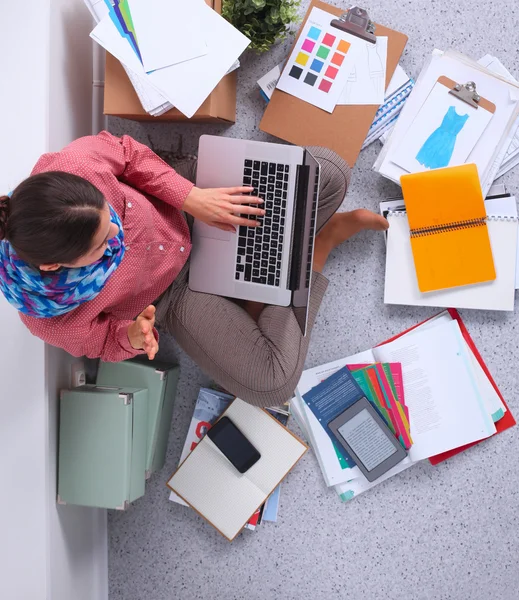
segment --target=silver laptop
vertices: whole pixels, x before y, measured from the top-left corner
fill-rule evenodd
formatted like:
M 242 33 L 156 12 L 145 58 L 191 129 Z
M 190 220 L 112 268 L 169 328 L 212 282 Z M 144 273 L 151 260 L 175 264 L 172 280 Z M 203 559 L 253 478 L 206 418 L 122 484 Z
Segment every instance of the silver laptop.
M 203 188 L 231 187 L 241 184 L 254 187 L 252 195 L 261 197 L 264 201 L 265 217 L 250 215 L 249 219 L 260 221 L 260 227 L 240 226 L 235 233 L 223 231 L 195 220 L 193 231 L 193 247 L 190 266 L 189 287 L 195 291 L 283 306 L 291 306 L 304 335 L 306 330 L 319 190 L 320 165 L 308 150 L 301 147 L 204 135 L 200 139 L 197 178 L 196 186 Z

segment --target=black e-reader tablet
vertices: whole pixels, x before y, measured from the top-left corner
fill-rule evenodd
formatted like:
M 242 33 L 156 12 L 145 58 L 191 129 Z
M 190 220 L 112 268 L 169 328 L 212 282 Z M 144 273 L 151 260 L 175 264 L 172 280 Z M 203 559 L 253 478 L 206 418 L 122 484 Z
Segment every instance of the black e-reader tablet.
M 364 397 L 354 403 L 328 424 L 336 439 L 346 450 L 369 482 L 374 481 L 400 462 L 407 456 L 407 452 L 395 437 L 380 415 L 368 400 Z

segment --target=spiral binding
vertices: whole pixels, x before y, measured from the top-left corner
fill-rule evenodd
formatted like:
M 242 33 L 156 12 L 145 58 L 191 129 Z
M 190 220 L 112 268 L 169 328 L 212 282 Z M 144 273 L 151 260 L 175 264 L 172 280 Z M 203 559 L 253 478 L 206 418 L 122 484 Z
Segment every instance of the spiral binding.
M 436 226 L 412 230 L 410 232 L 410 237 L 421 237 L 445 232 L 484 226 L 488 221 L 497 222 L 517 222 L 519 221 L 518 217 L 508 216 L 491 215 L 484 218 L 449 223 L 441 226 Z M 387 216 L 396 217 L 403 217 L 407 216 L 406 211 L 388 211 Z

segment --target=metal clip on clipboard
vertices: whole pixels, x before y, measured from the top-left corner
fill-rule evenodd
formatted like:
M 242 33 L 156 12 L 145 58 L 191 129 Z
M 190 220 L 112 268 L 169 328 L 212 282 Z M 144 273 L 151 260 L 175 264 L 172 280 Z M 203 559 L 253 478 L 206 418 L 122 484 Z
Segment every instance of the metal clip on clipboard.
M 465 84 L 460 84 L 445 76 L 440 76 L 437 81 L 448 89 L 448 93 L 452 95 L 462 102 L 463 102 L 476 109 L 481 108 L 495 115 L 496 108 L 495 104 L 486 99 L 477 92 L 475 83 L 471 81 Z
M 333 19 L 331 22 L 331 26 L 371 43 L 376 44 L 375 25 L 370 19 L 367 11 L 357 6 L 354 6 L 344 13 L 337 19 Z
M 449 93 L 453 95 L 462 101 L 477 109 L 479 108 L 479 104 L 481 97 L 476 90 L 476 83 L 470 81 L 463 85 L 457 83 L 454 88 L 455 89 L 451 89 Z

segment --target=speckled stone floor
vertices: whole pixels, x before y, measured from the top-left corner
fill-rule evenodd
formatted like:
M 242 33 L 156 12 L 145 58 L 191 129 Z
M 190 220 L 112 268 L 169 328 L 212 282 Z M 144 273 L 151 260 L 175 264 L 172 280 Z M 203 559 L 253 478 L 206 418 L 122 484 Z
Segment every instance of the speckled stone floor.
M 263 523 L 256 532 L 244 532 L 231 545 L 191 510 L 169 502 L 165 483 L 177 464 L 199 387 L 207 382 L 203 374 L 175 345 L 173 340 L 162 337 L 161 356 L 180 361 L 182 373 L 171 433 L 166 467 L 149 481 L 146 496 L 124 513 L 111 513 L 109 519 L 110 600 L 328 600 L 332 598 L 366 600 L 519 600 L 519 429 L 511 430 L 435 468 L 425 463 L 415 466 L 348 504 L 341 504 L 334 493 L 326 488 L 313 453 L 308 453 L 283 484 L 278 523 Z M 307 360 L 308 367 L 360 351 L 435 313 L 434 309 L 391 307 L 383 305 L 384 243 L 381 235 L 362 234 L 335 251 L 325 271 L 331 282 L 316 323 Z M 374 19 L 409 34 L 409 40 L 401 65 L 416 78 L 425 58 L 435 48 L 454 48 L 476 58 L 490 51 L 519 77 L 519 5 L 513 0 L 494 2 L 482 0 L 372 0 L 367 7 Z M 185 151 L 195 151 L 199 134 L 208 133 L 256 139 L 269 139 L 257 128 L 264 106 L 256 85 L 257 79 L 284 58 L 293 37 L 263 56 L 245 53 L 239 73 L 237 122 L 233 127 L 138 123 L 110 118 L 109 129 L 116 134 L 127 133 L 158 148 L 169 149 L 183 133 Z M 519 416 L 517 384 L 519 318 L 513 314 L 462 311 L 463 318 L 512 410 Z M 378 141 L 360 154 L 345 206 L 377 209 L 379 200 L 398 192 L 398 188 L 371 171 L 379 146 Z M 518 192 L 518 168 L 501 179 Z

